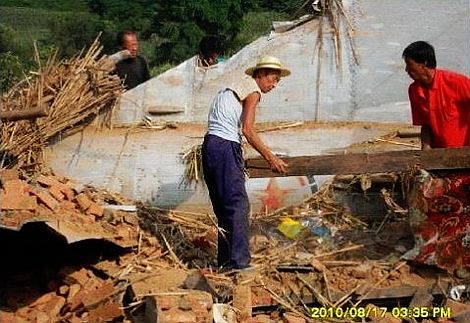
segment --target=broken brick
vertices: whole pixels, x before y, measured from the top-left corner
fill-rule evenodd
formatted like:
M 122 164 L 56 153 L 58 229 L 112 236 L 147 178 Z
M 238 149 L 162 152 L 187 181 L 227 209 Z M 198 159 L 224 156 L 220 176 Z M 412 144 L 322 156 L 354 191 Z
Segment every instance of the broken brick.
M 76 208 L 76 204 L 70 201 L 65 200 L 60 203 L 61 207 L 62 208 L 68 210 L 75 210 Z
M 186 298 L 190 301 L 192 310 L 196 310 L 198 309 L 205 310 L 209 310 L 213 307 L 213 302 L 211 294 L 207 292 L 201 291 L 193 291 L 187 295 Z
M 49 188 L 49 192 L 56 200 L 61 201 L 65 198 L 64 194 L 63 194 L 58 186 L 52 186 Z
M 96 303 L 108 297 L 113 294 L 114 290 L 114 285 L 111 281 L 107 281 L 100 286 L 95 290 L 85 293 L 81 296 L 81 300 L 84 306 L 88 306 Z
M 95 309 L 91 310 L 87 318 L 87 322 L 109 322 L 114 321 L 123 317 L 124 317 L 124 314 L 120 304 L 114 302 L 112 303 L 100 306 Z
M 36 210 L 37 206 L 37 201 L 36 197 L 18 194 L 13 193 L 7 194 L 0 193 L 0 209 L 5 210 L 32 210 L 30 211 Z
M 253 288 L 252 291 L 252 306 L 268 306 L 273 304 L 274 303 L 270 293 L 264 289 L 262 288 Z
M 68 267 L 70 268 L 64 268 L 61 273 L 64 277 L 63 281 L 70 286 L 72 290 L 73 284 L 78 284 L 84 287 L 91 278 L 93 276 L 90 271 L 84 268 L 82 268 L 79 270 L 73 270 L 75 269 Z
M 11 312 L 3 311 L 5 310 L 0 310 L 0 322 L 5 323 L 14 323 L 16 322 L 15 318 L 15 314 Z
M 40 311 L 38 311 L 35 318 L 35 323 L 48 323 L 52 322 L 51 318 L 44 312 Z
M 14 168 L 16 169 L 4 169 L 0 171 L 0 177 L 4 182 L 14 180 L 18 180 L 19 178 L 18 169 Z
M 37 311 L 34 308 L 30 307 L 25 307 L 18 309 L 15 313 L 15 323 L 18 322 L 30 322 L 30 317 L 34 316 Z M 21 318 L 26 319 L 22 321 Z
M 238 322 L 242 323 L 260 323 L 260 321 L 256 318 L 251 317 L 240 321 Z
M 135 213 L 134 212 L 130 213 L 129 212 L 125 212 L 122 217 L 123 221 L 126 223 L 136 227 L 139 225 L 139 221 Z
M 75 197 L 76 200 L 83 212 L 84 211 L 85 211 L 91 206 L 92 202 L 85 193 L 81 193 Z
M 54 186 L 59 184 L 59 181 L 51 176 L 48 176 L 41 174 L 36 179 L 37 182 L 46 186 Z
M 115 236 L 115 238 L 120 240 L 124 239 L 125 240 L 130 239 L 130 232 L 128 228 L 119 227 Z
M 86 211 L 87 214 L 95 215 L 97 217 L 102 217 L 103 215 L 103 210 L 104 210 L 102 206 L 98 205 L 97 203 L 91 202 L 91 203 L 87 210 Z
M 28 184 L 24 181 L 17 179 L 18 180 L 14 180 L 4 181 L 3 186 L 4 186 L 4 190 L 6 195 L 12 194 L 21 195 L 28 195 L 29 189 L 29 188 Z
M 264 314 L 260 314 L 255 316 L 255 319 L 257 323 L 272 323 L 273 321 L 269 315 Z
M 176 322 L 185 323 L 192 323 L 197 322 L 196 315 L 191 311 L 184 311 L 180 309 L 176 308 L 172 308 L 166 311 L 161 311 L 158 316 L 158 322 L 161 323 L 172 323 Z
M 66 198 L 67 200 L 71 201 L 75 198 L 75 194 L 73 190 L 67 185 L 63 183 L 60 183 L 54 187 L 57 187 Z
M 454 301 L 450 299 L 447 299 L 446 302 L 445 306 L 449 308 L 451 311 L 453 317 L 461 315 L 463 313 L 470 313 L 470 305 L 459 302 Z
M 71 288 L 67 285 L 63 285 L 59 287 L 58 290 L 59 295 L 66 296 L 68 293 L 70 289 Z
M 64 297 L 56 295 L 54 295 L 53 299 L 48 302 L 48 303 L 44 304 L 41 309 L 51 318 L 55 318 L 59 316 L 62 308 L 65 304 L 66 301 Z
M 240 314 L 240 318 L 243 320 L 252 317 L 252 302 L 251 287 L 248 285 L 239 285 L 235 287 L 233 295 L 233 306 L 237 309 Z
M 67 303 L 70 303 L 73 298 L 78 294 L 81 288 L 80 284 L 73 284 L 69 286 L 69 288 L 67 298 Z
M 32 190 L 31 192 L 35 195 L 36 195 L 39 201 L 40 202 L 47 206 L 47 207 L 53 211 L 55 211 L 59 205 L 59 202 L 54 198 L 46 191 Z
M 282 317 L 283 322 L 288 323 L 306 323 L 306 320 L 303 318 L 294 314 L 290 313 L 284 313 Z
M 155 297 L 157 310 L 158 309 L 163 310 L 167 310 L 174 307 L 179 307 L 179 296 L 165 295 L 163 296 L 159 296 Z

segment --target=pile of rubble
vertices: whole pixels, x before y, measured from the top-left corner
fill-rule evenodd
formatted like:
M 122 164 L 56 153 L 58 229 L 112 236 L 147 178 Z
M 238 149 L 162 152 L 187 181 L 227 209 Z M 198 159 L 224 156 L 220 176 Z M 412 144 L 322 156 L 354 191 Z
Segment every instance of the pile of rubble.
M 354 307 L 369 310 L 367 320 L 374 322 L 402 322 L 401 314 L 391 309 L 407 304 L 416 308 L 442 308 L 443 312 L 430 318 L 434 322 L 452 322 L 448 317 L 451 312 L 454 321 L 465 322 L 470 314 L 470 308 L 462 302 L 450 300 L 448 291 L 462 284 L 444 272 L 411 266 L 399 258 L 412 244 L 407 221 L 400 213 L 376 220 L 381 223 L 365 223 L 334 202 L 331 189 L 323 189 L 301 204 L 270 214 L 258 215 L 252 219 L 251 245 L 255 270 L 248 272 L 217 272 L 214 268 L 217 234 L 217 228 L 213 217 L 209 215 L 146 207 L 117 195 L 87 187 L 81 187 L 68 180 L 47 174 L 20 177 L 16 171 L 2 171 L 4 188 L 1 192 L 1 230 L 21 233 L 25 228 L 41 223 L 47 227 L 52 235 L 45 238 L 60 237 L 65 244 L 62 255 L 68 254 L 67 260 L 60 261 L 53 267 L 34 267 L 9 274 L 0 287 L 0 322 L 217 322 L 264 322 L 354 321 L 352 317 L 340 319 L 329 312 L 315 312 L 319 308 L 330 309 Z M 294 237 L 287 238 L 278 228 L 288 216 L 293 222 L 318 217 L 330 228 L 326 231 L 304 230 Z M 91 260 L 70 261 L 80 257 L 80 253 L 97 253 Z M 115 252 L 105 252 L 114 245 Z M 95 244 L 103 240 L 108 244 Z M 7 240 L 10 249 L 15 247 Z
M 112 195 L 106 192 L 98 192 L 91 188 L 78 189 L 72 181 L 64 180 L 60 181 L 54 176 L 41 174 L 31 178 L 27 181 L 19 178 L 17 169 L 3 170 L 1 174 L 4 189 L 0 192 L 0 208 L 2 212 L 0 219 L 0 225 L 5 228 L 9 228 L 19 230 L 25 223 L 42 221 L 59 233 L 63 234 L 71 242 L 88 238 L 101 237 L 110 241 L 122 247 L 128 247 L 136 244 L 138 231 L 138 220 L 135 213 L 122 212 L 120 220 L 114 219 L 119 209 Z M 114 204 L 108 205 L 103 199 L 107 199 Z M 73 236 L 75 231 L 80 236 Z

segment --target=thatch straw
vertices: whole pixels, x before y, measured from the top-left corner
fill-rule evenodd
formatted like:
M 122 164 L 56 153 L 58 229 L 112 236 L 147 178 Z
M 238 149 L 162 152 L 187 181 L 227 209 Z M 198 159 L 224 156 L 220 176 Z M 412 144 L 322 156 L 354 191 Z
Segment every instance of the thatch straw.
M 66 135 L 68 130 L 79 125 L 104 111 L 111 111 L 115 105 L 123 89 L 119 78 L 107 72 L 109 64 L 106 57 L 99 58 L 102 47 L 96 39 L 88 50 L 69 60 L 57 62 L 55 56 L 51 55 L 43 67 L 37 57 L 39 68 L 38 72 L 31 72 L 31 76 L 18 84 L 2 96 L 3 111 L 28 110 L 38 107 L 46 107 L 48 111 L 48 116 L 32 121 L 22 121 L 14 123 L 5 123 L 0 134 L 0 149 L 2 156 L 0 167 L 6 167 L 15 163 L 21 166 L 36 166 L 41 164 L 43 149 L 53 137 Z M 6 154 L 12 158 L 6 158 Z M 110 114 L 106 116 L 109 120 Z
M 202 144 L 198 144 L 191 147 L 187 150 L 181 154 L 181 159 L 184 165 L 185 165 L 185 169 L 181 183 L 185 188 L 194 184 L 196 185 L 203 182 L 202 153 Z

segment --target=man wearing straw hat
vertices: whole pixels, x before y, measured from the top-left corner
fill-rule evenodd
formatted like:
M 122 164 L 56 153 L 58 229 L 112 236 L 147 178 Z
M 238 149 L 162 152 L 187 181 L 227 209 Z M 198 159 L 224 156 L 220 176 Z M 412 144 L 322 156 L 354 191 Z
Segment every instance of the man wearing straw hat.
M 250 145 L 258 151 L 269 164 L 272 170 L 279 173 L 285 173 L 287 165 L 264 144 L 254 128 L 256 109 L 262 94 L 268 93 L 276 87 L 281 78 L 289 75 L 290 71 L 282 66 L 281 62 L 276 57 L 264 56 L 256 64 L 245 71 L 247 75 L 237 83 L 218 92 L 210 108 L 208 119 L 208 131 L 204 139 L 202 150 L 202 161 L 205 181 L 207 185 L 214 212 L 218 219 L 219 230 L 217 259 L 219 267 L 226 269 L 243 269 L 248 267 L 251 259 L 249 248 L 249 201 L 245 187 L 244 161 L 241 148 L 242 133 Z

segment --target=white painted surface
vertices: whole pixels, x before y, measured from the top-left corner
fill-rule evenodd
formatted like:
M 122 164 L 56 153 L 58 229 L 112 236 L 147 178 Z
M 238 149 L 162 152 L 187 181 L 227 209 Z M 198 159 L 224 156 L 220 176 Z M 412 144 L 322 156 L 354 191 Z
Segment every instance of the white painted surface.
M 98 187 L 102 187 L 129 197 L 163 207 L 177 208 L 191 210 L 210 210 L 210 205 L 205 186 L 184 188 L 180 185 L 184 168 L 179 156 L 185 149 L 202 142 L 203 127 L 199 125 L 184 125 L 177 129 L 157 131 L 146 129 L 117 129 L 100 132 L 90 129 L 67 138 L 51 147 L 46 154 L 47 163 L 58 173 L 73 179 L 84 185 L 88 184 Z M 262 139 L 275 151 L 290 156 L 327 154 L 332 149 L 346 147 L 352 143 L 367 140 L 386 133 L 385 129 L 350 127 L 330 127 L 310 129 L 306 128 L 295 128 L 261 134 Z M 264 204 L 283 206 L 300 201 L 311 193 L 306 177 L 282 177 L 274 179 L 249 179 L 246 184 L 254 212 L 257 212 L 265 208 Z M 251 157 L 257 154 L 249 150 L 245 156 Z
M 407 87 L 410 81 L 405 72 L 401 56 L 403 49 L 410 43 L 417 40 L 429 40 L 436 48 L 438 65 L 470 75 L 470 39 L 469 35 L 470 17 L 470 0 L 439 1 L 435 0 L 392 0 L 388 1 L 366 0 L 347 0 L 349 17 L 356 30 L 356 46 L 360 59 L 360 66 L 355 65 L 348 47 L 347 37 L 343 37 L 343 59 L 340 73 L 335 67 L 332 41 L 325 35 L 324 47 L 326 54 L 322 61 L 322 71 L 319 115 L 321 120 L 351 120 L 360 121 L 371 120 L 389 122 L 410 122 L 407 92 Z M 153 116 L 154 120 L 191 121 L 206 121 L 209 104 L 218 90 L 242 76 L 245 69 L 253 64 L 259 56 L 266 54 L 277 56 L 292 70 L 292 75 L 282 81 L 276 89 L 262 98 L 257 118 L 260 121 L 285 120 L 313 120 L 315 116 L 317 59 L 315 48 L 319 23 L 314 20 L 285 33 L 268 35 L 261 37 L 221 64 L 207 70 L 196 67 L 194 57 L 126 93 L 121 101 L 121 111 L 116 114 L 115 124 L 126 124 L 139 123 L 149 110 L 174 113 Z

